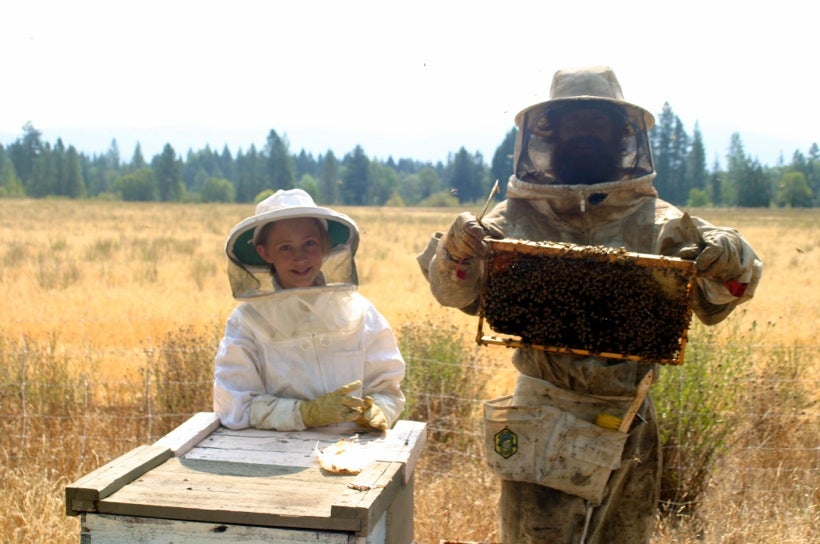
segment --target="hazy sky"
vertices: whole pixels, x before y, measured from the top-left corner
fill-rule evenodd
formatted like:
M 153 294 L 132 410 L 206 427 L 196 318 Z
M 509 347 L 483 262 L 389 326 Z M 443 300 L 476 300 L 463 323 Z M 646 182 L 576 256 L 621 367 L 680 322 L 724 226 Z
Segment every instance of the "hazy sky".
M 340 158 L 359 144 L 370 158 L 402 157 L 438 161 L 462 147 L 481 152 L 488 163 L 519 110 L 548 98 L 551 77 L 557 68 L 604 63 L 614 68 L 627 100 L 658 114 L 667 101 L 692 136 L 697 121 L 704 138 L 709 166 L 725 156 L 731 134 L 739 132 L 747 153 L 769 166 L 820 141 L 820 109 L 818 105 L 816 19 L 808 13 L 810 3 L 787 0 L 766 3 L 742 1 L 634 2 L 479 1 L 417 0 L 410 2 L 277 0 L 47 1 L 4 0 L 0 16 L 0 47 L 3 57 L 0 84 L 0 143 L 9 144 L 22 135 L 22 126 L 30 120 L 51 144 L 59 137 L 86 153 L 103 153 L 116 138 L 122 158 L 129 161 L 138 140 L 147 159 L 159 152 L 166 141 L 180 154 L 209 145 L 217 151 L 263 147 L 270 128 L 289 140 L 292 153 L 303 149 L 315 155 L 331 150 Z

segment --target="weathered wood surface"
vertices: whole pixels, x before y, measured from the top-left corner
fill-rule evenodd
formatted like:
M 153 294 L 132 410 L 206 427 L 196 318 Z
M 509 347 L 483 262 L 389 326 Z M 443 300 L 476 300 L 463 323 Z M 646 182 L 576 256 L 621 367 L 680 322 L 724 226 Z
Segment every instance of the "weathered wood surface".
M 156 442 L 155 444 L 167 446 L 172 452 L 176 456 L 184 455 L 192 447 L 197 444 L 218 428 L 220 424 L 219 417 L 213 412 L 201 412 L 194 415 L 181 425 Z
M 328 531 L 341 531 L 363 536 L 380 529 L 394 500 L 410 508 L 406 514 L 412 520 L 412 472 L 426 442 L 426 424 L 402 420 L 386 433 L 364 433 L 357 435 L 358 442 L 366 446 L 374 461 L 358 475 L 329 474 L 319 467 L 314 452 L 343 438 L 350 439 L 352 435 L 326 430 L 313 430 L 290 433 L 249 429 L 235 431 L 214 425 L 213 414 L 201 412 L 151 446 L 141 447 L 134 451 L 152 452 L 132 455 L 141 459 L 140 470 L 125 470 L 116 478 L 89 475 L 67 488 L 67 511 L 72 514 L 84 512 L 131 517 Z M 402 514 L 392 510 L 395 518 Z
M 231 463 L 208 461 L 188 462 L 183 458 L 172 458 L 96 504 L 99 513 L 275 527 L 288 527 L 358 532 L 366 530 L 375 519 L 381 515 L 392 497 L 398 491 L 400 464 L 375 463 L 368 468 L 379 487 L 364 492 L 347 487 L 353 476 L 325 476 L 317 466 L 298 470 L 273 466 L 257 468 L 244 464 L 237 472 Z
M 223 544 L 227 543 L 258 544 L 275 542 L 279 544 L 358 544 L 359 540 L 349 534 L 337 532 L 300 530 L 213 523 L 192 522 L 177 520 L 149 519 L 130 516 L 114 516 L 103 514 L 87 514 L 83 520 L 81 541 L 96 544 L 120 544 L 124 542 L 172 542 L 176 544 Z
M 163 445 L 142 445 L 128 452 L 88 474 L 66 487 L 66 515 L 76 515 L 82 512 L 95 510 L 98 502 L 116 491 L 125 485 L 159 465 L 172 456 L 171 450 Z

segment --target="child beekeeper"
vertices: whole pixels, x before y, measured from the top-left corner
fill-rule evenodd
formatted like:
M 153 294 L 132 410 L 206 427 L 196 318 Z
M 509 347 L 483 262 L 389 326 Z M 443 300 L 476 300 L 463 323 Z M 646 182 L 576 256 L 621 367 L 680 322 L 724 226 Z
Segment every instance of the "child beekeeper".
M 231 230 L 226 243 L 232 296 L 241 302 L 230 315 L 215 358 L 214 409 L 225 427 L 236 429 L 248 427 L 286 431 L 352 422 L 363 428 L 383 430 L 392 427 L 405 406 L 405 398 L 400 387 L 406 368 L 389 323 L 357 289 L 358 282 L 354 258 L 360 240 L 357 225 L 350 217 L 331 209 L 319 206 L 301 189 L 279 190 L 258 204 L 254 215 L 241 221 Z

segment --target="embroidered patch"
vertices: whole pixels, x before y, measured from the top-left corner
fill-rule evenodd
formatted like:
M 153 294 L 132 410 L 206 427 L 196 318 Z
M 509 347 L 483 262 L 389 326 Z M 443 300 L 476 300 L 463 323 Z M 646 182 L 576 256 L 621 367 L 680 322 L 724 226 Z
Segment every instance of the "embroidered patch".
M 494 451 L 506 459 L 510 457 L 516 453 L 518 449 L 518 439 L 516 434 L 506 427 L 494 435 Z

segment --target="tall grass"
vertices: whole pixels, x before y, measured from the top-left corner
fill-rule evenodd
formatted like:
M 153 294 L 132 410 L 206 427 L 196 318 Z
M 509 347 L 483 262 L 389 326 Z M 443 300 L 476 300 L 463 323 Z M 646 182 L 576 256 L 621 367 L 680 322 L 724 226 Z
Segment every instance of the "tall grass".
M 714 504 L 715 496 L 726 496 L 719 478 L 730 476 L 734 484 L 758 488 L 748 470 L 759 469 L 767 484 L 767 497 L 777 496 L 791 532 L 806 538 L 816 536 L 817 472 L 816 449 L 819 433 L 805 413 L 812 395 L 801 384 L 802 357 L 811 355 L 800 349 L 777 349 L 760 355 L 758 330 L 733 331 L 730 345 L 711 332 L 698 328 L 688 348 L 685 365 L 665 369 L 654 391 L 666 464 L 663 480 L 663 501 L 659 510 L 659 542 L 674 542 L 682 534 L 697 534 L 703 542 L 724 542 L 715 534 L 725 528 L 715 520 L 728 508 L 743 535 L 753 534 L 772 519 L 745 516 L 761 500 L 747 489 L 736 489 L 729 504 Z M 58 349 L 57 336 L 41 342 L 0 334 L 0 364 L 6 370 L 0 379 L 2 481 L 7 497 L 19 494 L 40 510 L 31 518 L 16 514 L 20 505 L 5 504 L 7 514 L 0 523 L 2 541 L 75 542 L 77 525 L 63 518 L 62 487 L 88 469 L 135 446 L 158 438 L 198 411 L 210 410 L 213 352 L 219 329 L 200 332 L 185 326 L 163 336 L 158 352 L 148 352 L 139 379 L 126 380 L 118 392 L 70 370 L 77 365 Z M 430 441 L 417 470 L 417 542 L 435 543 L 444 538 L 491 540 L 496 537 L 496 507 L 498 482 L 483 465 L 480 399 L 486 398 L 486 383 L 497 369 L 481 359 L 484 355 L 450 324 L 429 322 L 403 324 L 397 333 L 408 365 L 404 387 L 408 400 L 406 418 L 427 421 Z M 66 436 L 76 437 L 72 448 L 63 447 Z M 778 449 L 773 457 L 766 446 Z M 778 474 L 777 466 L 791 467 Z
M 182 327 L 175 331 L 167 333 L 162 340 L 158 353 L 147 351 L 148 364 L 142 373 L 147 409 L 153 413 L 163 429 L 172 428 L 187 419 L 193 413 L 212 410 L 212 387 L 214 372 L 214 352 L 219 338 L 217 328 L 209 333 L 198 333 L 191 327 Z

